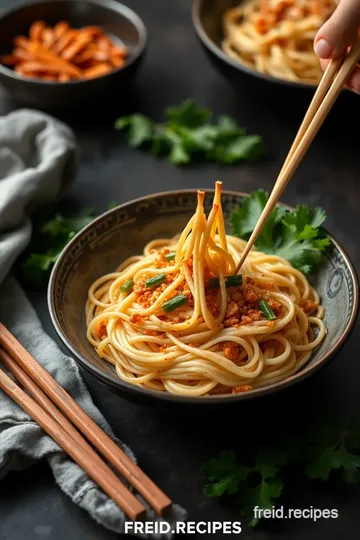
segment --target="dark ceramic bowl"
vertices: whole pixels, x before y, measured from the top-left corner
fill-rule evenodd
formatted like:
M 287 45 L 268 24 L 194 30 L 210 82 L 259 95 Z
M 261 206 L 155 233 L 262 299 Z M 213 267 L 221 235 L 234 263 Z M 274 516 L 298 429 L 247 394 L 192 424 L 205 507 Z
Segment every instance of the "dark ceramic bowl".
M 86 337 L 85 305 L 89 287 L 99 277 L 114 270 L 125 258 L 142 252 L 145 244 L 156 237 L 170 237 L 180 232 L 196 208 L 196 190 L 186 190 L 156 194 L 126 203 L 101 215 L 74 237 L 61 254 L 52 272 L 49 284 L 48 299 L 50 314 L 58 335 L 80 365 L 117 392 L 132 395 L 134 399 L 149 398 L 171 402 L 198 404 L 225 404 L 253 398 L 281 390 L 305 379 L 330 361 L 346 342 L 357 318 L 359 293 L 356 273 L 348 257 L 338 242 L 331 237 L 333 247 L 326 263 L 318 272 L 312 283 L 320 295 L 325 311 L 325 323 L 329 332 L 324 341 L 315 352 L 307 366 L 296 374 L 281 382 L 240 394 L 202 397 L 181 397 L 162 392 L 144 389 L 127 383 L 118 378 L 112 365 L 98 356 Z M 222 197 L 224 214 L 228 227 L 229 213 L 247 194 L 224 192 Z M 213 196 L 206 196 L 206 206 L 209 211 Z
M 224 13 L 229 9 L 240 4 L 241 0 L 193 0 L 192 17 L 194 26 L 198 37 L 205 50 L 206 53 L 210 60 L 221 73 L 236 86 L 243 86 L 247 84 L 249 75 L 257 80 L 263 89 L 265 83 L 269 83 L 276 86 L 280 85 L 288 88 L 313 90 L 316 85 L 277 78 L 259 72 L 251 69 L 245 66 L 233 59 L 224 52 L 221 47 L 221 42 L 223 37 L 222 22 Z
M 137 70 L 144 52 L 147 38 L 145 26 L 139 17 L 128 7 L 112 0 L 56 0 L 52 1 L 37 2 L 15 7 L 7 11 L 2 11 L 0 17 L 0 56 L 10 53 L 13 47 L 13 38 L 17 35 L 28 35 L 29 28 L 34 21 L 41 20 L 52 26 L 62 20 L 68 21 L 70 25 L 78 28 L 90 25 L 102 26 L 106 33 L 125 45 L 128 50 L 128 57 L 124 66 L 98 78 L 87 80 L 71 81 L 66 83 L 50 82 L 23 77 L 10 68 L 0 64 L 0 82 L 10 93 L 15 100 L 29 105 L 45 109 L 64 108 L 83 106 L 94 101 L 105 101 L 113 96 L 118 96 L 120 91 L 127 87 Z

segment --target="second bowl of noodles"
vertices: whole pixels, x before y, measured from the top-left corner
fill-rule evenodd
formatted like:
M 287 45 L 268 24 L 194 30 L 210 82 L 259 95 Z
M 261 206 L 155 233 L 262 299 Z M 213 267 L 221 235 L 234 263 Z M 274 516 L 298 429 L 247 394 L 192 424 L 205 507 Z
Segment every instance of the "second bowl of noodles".
M 312 88 L 318 84 L 322 74 L 318 58 L 313 49 L 313 41 L 318 30 L 336 8 L 336 0 L 193 0 L 193 21 L 198 36 L 211 60 L 224 75 L 234 82 L 242 82 L 244 73 L 275 83 L 284 84 L 288 86 Z

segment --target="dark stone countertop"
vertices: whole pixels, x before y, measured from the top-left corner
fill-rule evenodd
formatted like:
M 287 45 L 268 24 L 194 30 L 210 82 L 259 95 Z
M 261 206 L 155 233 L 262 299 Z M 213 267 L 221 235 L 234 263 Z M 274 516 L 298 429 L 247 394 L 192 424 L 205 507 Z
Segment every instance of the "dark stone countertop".
M 130 98 L 117 104 L 105 113 L 92 109 L 81 115 L 59 115 L 75 130 L 82 153 L 79 176 L 67 202 L 72 205 L 94 207 L 101 212 L 111 200 L 122 202 L 148 193 L 180 188 L 212 187 L 216 179 L 223 179 L 225 189 L 250 191 L 260 187 L 271 189 L 308 102 L 301 93 L 293 94 L 276 89 L 271 95 L 266 85 L 260 94 L 254 92 L 251 78 L 244 80 L 244 87 L 236 91 L 213 70 L 195 38 L 190 15 L 190 0 L 129 0 L 129 4 L 143 17 L 150 34 L 149 49 Z M 357 341 L 360 329 L 358 324 L 350 341 L 330 367 L 290 391 L 237 409 L 212 412 L 203 417 L 185 417 L 128 402 L 115 396 L 90 376 L 84 375 L 91 393 L 119 437 L 131 446 L 145 471 L 175 500 L 188 508 L 191 520 L 238 520 L 238 513 L 230 504 L 208 499 L 202 493 L 201 465 L 221 448 L 252 446 L 258 440 L 274 439 L 283 431 L 294 431 L 312 418 L 340 416 L 344 421 L 360 410 L 360 394 L 358 390 L 360 347 Z M 171 104 L 178 104 L 189 96 L 216 112 L 233 115 L 252 132 L 263 135 L 267 150 L 267 158 L 254 166 L 220 167 L 206 164 L 185 168 L 174 168 L 165 161 L 155 159 L 150 155 L 129 149 L 113 129 L 113 122 L 120 113 L 138 110 L 158 120 L 164 108 Z M 324 207 L 328 214 L 328 228 L 345 247 L 357 267 L 360 263 L 360 250 L 358 240 L 360 203 L 358 122 L 360 114 L 360 98 L 345 93 L 320 132 L 282 199 L 290 204 L 307 203 Z M 41 463 L 25 471 L 10 474 L 0 482 L 0 540 L 114 540 L 116 535 L 101 528 L 59 491 L 46 464 Z M 360 489 L 304 481 L 299 477 L 285 490 L 282 503 L 289 508 L 339 508 L 338 520 L 292 520 L 267 523 L 254 531 L 245 527 L 241 537 L 247 540 L 303 539 L 314 540 L 334 540 L 342 536 L 356 538 L 360 524 L 359 510 Z M 46 305 L 45 293 L 30 292 L 30 296 L 47 330 L 54 337 Z M 0 114 L 5 114 L 16 106 L 0 92 Z M 1 0 L 0 8 L 12 5 L 12 0 Z

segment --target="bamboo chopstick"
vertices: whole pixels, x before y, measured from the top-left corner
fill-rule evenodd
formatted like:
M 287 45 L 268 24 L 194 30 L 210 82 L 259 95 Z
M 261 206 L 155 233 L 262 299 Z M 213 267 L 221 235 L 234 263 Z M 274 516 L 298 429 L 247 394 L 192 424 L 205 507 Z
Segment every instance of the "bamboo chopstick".
M 0 325 L 0 344 L 14 360 L 33 380 L 44 392 L 67 416 L 71 421 L 82 433 L 145 499 L 154 509 L 158 514 L 162 515 L 171 508 L 172 502 L 162 491 L 125 453 L 111 438 L 102 431 L 99 427 L 79 406 L 71 397 L 56 381 L 30 354 L 15 338 L 1 322 Z
M 0 388 L 4 391 L 42 427 L 87 473 L 119 506 L 133 521 L 145 517 L 146 509 L 126 487 L 88 444 L 83 440 L 79 434 L 73 439 L 61 424 L 64 420 L 59 413 L 54 411 L 55 405 L 49 405 L 52 410 L 51 414 L 30 397 L 0 369 Z M 36 390 L 35 383 L 29 384 L 30 377 L 20 374 L 21 368 L 0 349 L 0 358 L 14 374 L 24 382 L 24 386 L 33 394 L 37 396 L 37 400 L 49 408 L 46 396 L 43 396 L 41 391 Z
M 315 94 L 281 170 L 268 200 L 256 225 L 246 245 L 236 269 L 236 273 L 238 273 L 246 258 L 256 241 L 269 215 L 275 206 L 320 128 L 340 93 L 347 79 L 354 68 L 360 56 L 360 41 L 359 39 L 345 58 L 339 58 L 331 60 L 319 84 Z

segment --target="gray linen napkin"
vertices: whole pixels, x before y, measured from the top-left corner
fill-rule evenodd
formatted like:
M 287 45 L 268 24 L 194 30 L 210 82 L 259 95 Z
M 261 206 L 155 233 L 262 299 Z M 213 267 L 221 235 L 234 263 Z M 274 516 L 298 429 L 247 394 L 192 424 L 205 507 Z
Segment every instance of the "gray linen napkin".
M 110 427 L 93 402 L 82 380 L 77 366 L 74 360 L 64 355 L 50 337 L 45 333 L 35 312 L 17 281 L 9 274 L 12 264 L 29 242 L 31 234 L 30 214 L 37 209 L 53 203 L 73 181 L 77 168 L 77 150 L 74 136 L 68 127 L 43 113 L 22 109 L 0 118 L 0 319 L 37 360 L 46 368 L 103 430 L 116 440 Z M 9 471 L 26 467 L 43 458 L 47 459 L 58 485 L 77 504 L 84 509 L 101 525 L 116 532 L 124 532 L 125 515 L 89 478 L 16 404 L 0 391 L 0 478 Z M 169 521 L 170 525 L 186 519 L 186 512 L 175 504 Z M 117 440 L 119 444 L 135 462 L 135 457 L 129 448 Z M 156 520 L 154 514 L 148 507 L 148 520 Z M 138 534 L 145 538 L 152 535 Z

